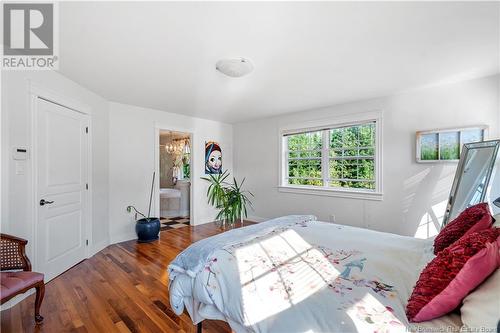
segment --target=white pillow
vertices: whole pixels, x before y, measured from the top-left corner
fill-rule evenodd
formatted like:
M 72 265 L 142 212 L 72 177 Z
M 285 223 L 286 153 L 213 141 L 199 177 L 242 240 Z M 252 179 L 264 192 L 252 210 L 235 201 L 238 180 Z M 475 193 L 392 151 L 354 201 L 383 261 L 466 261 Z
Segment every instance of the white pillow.
M 496 214 L 498 215 L 493 215 L 493 217 L 495 220 L 494 224 L 492 225 L 495 227 L 500 228 L 500 214 Z
M 464 325 L 472 330 L 478 332 L 497 332 L 497 328 L 500 323 L 500 269 L 498 269 L 474 291 L 463 300 L 463 304 L 461 308 L 461 318 Z M 500 228 L 500 214 L 493 216 L 496 221 L 493 225 L 495 227 Z
M 461 309 L 461 317 L 463 324 L 473 332 L 497 332 L 497 326 L 499 325 L 500 317 L 500 269 L 497 269 L 494 273 L 475 290 L 464 299 Z

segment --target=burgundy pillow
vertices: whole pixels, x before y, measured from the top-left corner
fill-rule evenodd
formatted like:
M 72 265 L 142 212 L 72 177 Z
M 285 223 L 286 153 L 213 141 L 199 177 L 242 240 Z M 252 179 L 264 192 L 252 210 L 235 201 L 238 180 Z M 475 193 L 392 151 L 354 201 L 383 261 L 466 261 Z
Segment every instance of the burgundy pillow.
M 443 228 L 434 240 L 434 254 L 437 254 L 457 240 L 466 235 L 475 232 L 489 228 L 492 224 L 493 220 L 487 203 L 480 203 L 466 209 L 457 217 Z
M 439 317 L 455 309 L 467 294 L 481 283 L 500 266 L 500 228 L 489 228 L 463 237 L 439 253 L 422 271 L 406 307 L 407 318 L 412 322 L 420 322 Z

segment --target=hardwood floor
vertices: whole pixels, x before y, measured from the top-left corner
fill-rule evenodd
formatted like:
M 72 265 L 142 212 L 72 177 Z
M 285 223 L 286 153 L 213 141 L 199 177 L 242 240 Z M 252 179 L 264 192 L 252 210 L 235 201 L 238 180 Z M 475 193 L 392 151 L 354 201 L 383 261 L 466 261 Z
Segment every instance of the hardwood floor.
M 109 246 L 89 259 L 85 260 L 51 281 L 46 286 L 45 297 L 41 311 L 45 319 L 43 325 L 35 326 L 33 318 L 34 294 L 15 306 L 1 313 L 1 332 L 90 332 L 197 332 L 186 312 L 180 316 L 175 315 L 169 306 L 167 266 L 176 255 L 193 242 L 223 232 L 213 223 L 193 227 L 185 227 L 161 232 L 159 241 L 147 244 L 139 244 L 133 240 Z M 203 332 L 230 332 L 229 326 L 223 321 L 203 321 Z M 245 222 L 246 226 L 252 222 Z

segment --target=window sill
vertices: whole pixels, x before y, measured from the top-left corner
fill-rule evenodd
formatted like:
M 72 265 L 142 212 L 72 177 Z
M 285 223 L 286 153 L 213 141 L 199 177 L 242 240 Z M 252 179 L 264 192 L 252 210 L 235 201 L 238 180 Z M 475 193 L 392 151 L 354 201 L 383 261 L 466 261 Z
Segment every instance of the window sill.
M 383 193 L 379 192 L 368 192 L 364 191 L 348 190 L 328 188 L 323 188 L 307 186 L 278 186 L 278 191 L 285 193 L 291 193 L 311 195 L 327 196 L 336 197 L 366 200 L 383 201 Z

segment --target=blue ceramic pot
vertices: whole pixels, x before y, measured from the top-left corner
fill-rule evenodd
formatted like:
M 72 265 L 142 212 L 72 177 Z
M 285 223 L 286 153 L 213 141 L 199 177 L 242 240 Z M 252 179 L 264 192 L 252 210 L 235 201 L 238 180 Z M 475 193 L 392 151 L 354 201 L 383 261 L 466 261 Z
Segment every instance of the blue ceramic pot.
M 149 242 L 159 239 L 160 223 L 160 219 L 153 217 L 147 219 L 143 218 L 136 221 L 136 231 L 138 238 L 138 242 L 142 243 Z

